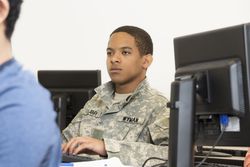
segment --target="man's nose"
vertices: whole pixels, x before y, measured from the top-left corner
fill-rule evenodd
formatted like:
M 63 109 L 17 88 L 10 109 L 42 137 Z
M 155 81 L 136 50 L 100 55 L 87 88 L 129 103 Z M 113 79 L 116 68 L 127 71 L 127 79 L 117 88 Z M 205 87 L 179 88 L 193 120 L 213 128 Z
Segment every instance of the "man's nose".
M 116 54 L 112 55 L 111 60 L 112 63 L 119 63 L 121 61 L 121 57 L 119 53 L 114 53 Z

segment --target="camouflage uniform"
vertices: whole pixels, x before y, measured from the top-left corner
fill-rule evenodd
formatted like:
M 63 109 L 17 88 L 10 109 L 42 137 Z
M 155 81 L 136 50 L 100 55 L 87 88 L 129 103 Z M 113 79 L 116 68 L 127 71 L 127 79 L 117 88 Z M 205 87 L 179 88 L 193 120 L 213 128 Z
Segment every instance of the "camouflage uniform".
M 150 157 L 157 157 L 167 159 L 168 147 L 162 145 L 168 143 L 169 117 L 169 112 L 166 106 L 167 100 L 165 97 L 155 90 L 150 87 L 146 79 L 141 82 L 135 91 L 125 99 L 117 103 L 112 103 L 114 91 L 113 84 L 109 82 L 95 89 L 97 93 L 92 99 L 88 101 L 84 107 L 72 121 L 67 128 L 63 131 L 62 136 L 64 142 L 69 141 L 72 137 L 89 136 L 96 138 L 104 139 L 105 147 L 109 158 L 112 157 L 117 157 L 126 165 L 141 166 L 146 159 Z M 161 161 L 156 161 L 152 160 L 147 163 L 147 166 L 163 162 Z

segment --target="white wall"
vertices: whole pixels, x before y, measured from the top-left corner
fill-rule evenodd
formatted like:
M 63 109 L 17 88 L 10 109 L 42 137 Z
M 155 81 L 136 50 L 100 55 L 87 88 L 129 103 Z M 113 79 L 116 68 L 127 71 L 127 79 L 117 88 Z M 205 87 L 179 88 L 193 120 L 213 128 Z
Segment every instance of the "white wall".
M 14 53 L 15 57 L 27 68 L 35 73 L 41 69 L 84 69 L 102 69 L 102 83 L 109 80 L 105 65 L 106 53 L 106 48 L 109 35 L 116 27 L 123 25 L 133 25 L 141 27 L 150 33 L 154 43 L 154 61 L 148 72 L 148 77 L 151 85 L 166 94 L 168 98 L 170 95 L 170 85 L 174 78 L 174 73 L 175 69 L 174 62 L 173 39 L 175 37 L 224 27 L 234 25 L 250 22 L 250 0 L 244 0 L 171 0 L 88 0 L 24 0 L 21 17 L 17 25 L 15 33 L 12 40 Z

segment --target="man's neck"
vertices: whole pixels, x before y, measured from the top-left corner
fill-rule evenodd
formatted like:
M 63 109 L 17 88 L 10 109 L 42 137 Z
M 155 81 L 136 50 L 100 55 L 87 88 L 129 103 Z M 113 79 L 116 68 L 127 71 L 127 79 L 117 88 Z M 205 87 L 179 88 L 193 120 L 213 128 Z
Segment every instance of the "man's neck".
M 9 40 L 5 38 L 7 37 L 4 36 L 4 34 L 0 34 L 0 64 L 2 64 L 7 61 L 11 59 L 12 57 L 11 44 Z
M 135 81 L 124 84 L 115 84 L 115 91 L 116 93 L 125 94 L 131 93 L 135 91 L 135 90 L 138 86 L 145 78 L 145 77 L 140 78 L 142 79 L 135 80 Z

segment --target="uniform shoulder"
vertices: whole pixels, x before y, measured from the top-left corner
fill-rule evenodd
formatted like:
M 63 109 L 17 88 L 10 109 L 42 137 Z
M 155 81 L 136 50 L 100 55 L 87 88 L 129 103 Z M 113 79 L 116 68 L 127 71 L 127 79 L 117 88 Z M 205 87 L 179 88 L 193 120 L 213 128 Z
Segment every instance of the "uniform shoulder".
M 159 90 L 152 88 L 150 88 L 148 92 L 149 96 L 150 97 L 158 99 L 164 101 L 168 101 L 168 100 L 165 94 L 164 93 L 159 91 Z

